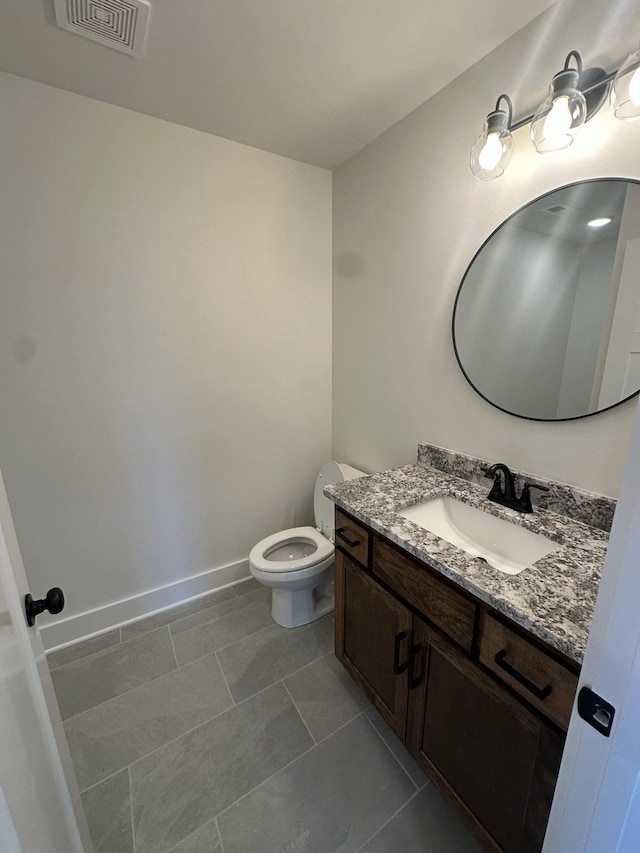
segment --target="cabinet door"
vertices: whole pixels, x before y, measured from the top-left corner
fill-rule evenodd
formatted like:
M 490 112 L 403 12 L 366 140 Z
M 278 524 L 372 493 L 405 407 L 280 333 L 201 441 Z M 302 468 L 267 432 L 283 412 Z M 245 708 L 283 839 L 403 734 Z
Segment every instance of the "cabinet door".
M 340 551 L 336 551 L 336 655 L 355 680 L 362 686 L 374 705 L 399 737 L 404 740 L 406 732 L 408 662 L 411 639 L 411 615 L 407 608 L 388 593 L 354 562 Z
M 538 853 L 541 849 L 562 752 L 564 740 L 556 731 L 533 714 L 489 675 L 440 636 L 423 625 L 422 630 L 425 641 L 424 681 L 412 694 L 409 718 L 408 746 L 420 763 L 436 780 L 484 839 L 487 849 L 513 853 Z

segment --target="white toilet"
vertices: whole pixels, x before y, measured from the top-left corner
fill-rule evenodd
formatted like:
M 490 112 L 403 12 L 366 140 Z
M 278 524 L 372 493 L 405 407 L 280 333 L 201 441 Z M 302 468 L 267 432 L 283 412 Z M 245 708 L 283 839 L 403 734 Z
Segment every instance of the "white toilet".
M 272 616 L 275 622 L 284 627 L 293 628 L 309 623 L 334 610 L 334 503 L 323 495 L 323 487 L 365 475 L 364 473 L 348 465 L 330 461 L 323 465 L 316 480 L 314 495 L 314 507 L 316 528 L 310 526 L 287 529 L 267 537 L 254 546 L 249 555 L 250 571 L 256 580 L 272 589 Z

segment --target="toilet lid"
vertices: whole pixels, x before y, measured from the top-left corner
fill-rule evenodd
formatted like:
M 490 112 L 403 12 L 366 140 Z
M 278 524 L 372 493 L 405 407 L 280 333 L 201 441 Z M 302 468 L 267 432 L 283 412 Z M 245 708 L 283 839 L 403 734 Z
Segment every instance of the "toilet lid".
M 345 478 L 339 464 L 334 461 L 329 461 L 322 466 L 316 480 L 314 495 L 314 509 L 316 525 L 319 530 L 324 531 L 327 536 L 333 539 L 335 526 L 334 519 L 334 513 L 335 509 L 333 501 L 323 495 L 323 488 L 328 485 L 343 482 Z
M 323 561 L 333 555 L 334 549 L 333 544 L 313 527 L 308 526 L 288 529 L 269 536 L 257 543 L 251 551 L 249 557 L 251 566 L 264 572 L 292 572 L 309 568 Z

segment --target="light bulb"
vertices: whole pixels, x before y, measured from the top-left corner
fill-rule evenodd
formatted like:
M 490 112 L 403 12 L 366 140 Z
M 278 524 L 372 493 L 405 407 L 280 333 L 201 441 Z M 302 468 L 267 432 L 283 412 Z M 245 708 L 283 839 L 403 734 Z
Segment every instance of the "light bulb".
M 502 175 L 511 157 L 513 146 L 513 138 L 509 128 L 512 112 L 510 96 L 502 94 L 498 99 L 495 110 L 488 114 L 484 124 L 483 132 L 477 139 L 470 152 L 469 166 L 474 176 L 480 180 L 492 180 Z M 499 107 L 503 100 L 506 104 L 509 113 Z
M 503 154 L 503 147 L 498 133 L 489 133 L 484 146 L 478 157 L 478 163 L 483 170 L 490 171 L 496 168 Z
M 610 98 L 612 108 L 616 117 L 623 120 L 636 119 L 640 116 L 640 49 L 627 58 L 618 71 L 612 85 Z
M 569 106 L 569 98 L 566 96 L 560 96 L 555 99 L 551 110 L 545 120 L 543 133 L 547 140 L 560 142 L 567 134 L 571 128 L 572 120 L 571 112 Z
M 640 69 L 637 69 L 633 74 L 630 81 L 628 91 L 630 99 L 634 105 L 640 105 Z

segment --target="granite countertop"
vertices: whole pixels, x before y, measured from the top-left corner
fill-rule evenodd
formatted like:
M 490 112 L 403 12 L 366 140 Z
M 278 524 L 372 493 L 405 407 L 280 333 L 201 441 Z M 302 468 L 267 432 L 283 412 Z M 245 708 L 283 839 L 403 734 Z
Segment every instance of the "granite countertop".
M 548 510 L 536 508 L 533 514 L 523 514 L 486 500 L 490 484 L 486 488 L 423 464 L 414 464 L 325 487 L 324 493 L 339 506 L 496 610 L 578 663 L 582 663 L 608 541 L 608 533 Z M 407 519 L 400 517 L 396 511 L 439 495 L 448 495 L 545 536 L 559 543 L 561 547 L 516 575 L 508 575 L 478 560 Z

